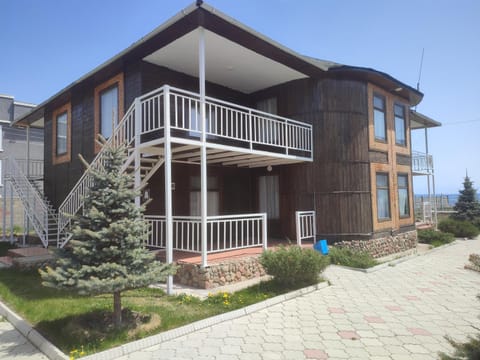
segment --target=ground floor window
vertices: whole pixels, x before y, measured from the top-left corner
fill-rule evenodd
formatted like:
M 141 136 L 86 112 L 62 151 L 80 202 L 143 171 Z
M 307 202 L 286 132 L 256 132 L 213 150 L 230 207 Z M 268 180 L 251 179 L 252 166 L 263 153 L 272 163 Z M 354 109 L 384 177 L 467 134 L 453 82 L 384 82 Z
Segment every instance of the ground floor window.
M 377 216 L 378 220 L 385 220 L 390 219 L 390 210 L 389 187 L 389 181 L 387 173 L 376 173 L 376 184 L 377 206 Z
M 408 176 L 409 175 L 403 174 L 399 174 L 397 177 L 398 190 L 398 194 L 399 212 L 400 217 L 409 217 L 410 213 L 409 201 Z

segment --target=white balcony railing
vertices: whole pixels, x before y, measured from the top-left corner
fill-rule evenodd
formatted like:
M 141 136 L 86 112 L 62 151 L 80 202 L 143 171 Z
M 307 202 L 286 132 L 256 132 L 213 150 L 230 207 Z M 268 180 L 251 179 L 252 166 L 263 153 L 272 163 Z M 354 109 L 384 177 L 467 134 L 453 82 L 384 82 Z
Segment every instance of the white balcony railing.
M 211 216 L 207 217 L 207 246 L 206 253 L 212 253 L 254 247 L 267 247 L 267 240 L 266 214 L 261 213 L 259 214 L 227 215 L 223 216 Z M 176 250 L 195 253 L 202 253 L 201 238 L 201 217 L 193 216 L 173 216 L 173 250 Z M 150 215 L 146 215 L 145 219 L 149 224 L 149 234 L 148 239 L 145 245 L 154 248 L 166 248 L 166 225 L 165 216 Z
M 277 149 L 288 155 L 297 155 L 308 158 L 312 158 L 312 125 L 304 123 L 210 97 L 206 97 L 205 103 L 206 129 L 207 141 L 225 143 L 234 142 L 236 146 L 254 149 L 264 146 Z M 141 97 L 142 120 L 141 135 L 148 135 L 164 129 L 165 119 L 164 107 L 169 103 L 170 123 L 170 128 L 179 133 L 200 140 L 201 130 L 200 116 L 201 112 L 201 102 L 199 94 L 175 88 L 165 86 Z M 165 98 L 167 87 L 169 96 L 168 103 Z
M 420 173 L 429 174 L 433 172 L 433 159 L 432 155 L 414 151 L 412 153 L 412 171 L 415 173 Z

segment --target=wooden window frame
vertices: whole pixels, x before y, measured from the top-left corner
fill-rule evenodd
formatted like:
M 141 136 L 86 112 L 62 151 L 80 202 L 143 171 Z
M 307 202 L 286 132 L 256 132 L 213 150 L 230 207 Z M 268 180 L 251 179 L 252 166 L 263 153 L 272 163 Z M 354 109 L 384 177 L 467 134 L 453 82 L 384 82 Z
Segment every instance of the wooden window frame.
M 395 155 L 394 153 L 409 155 L 411 154 L 410 148 L 411 140 L 409 116 L 409 110 L 408 101 L 369 82 L 368 87 L 368 107 L 369 127 L 368 131 L 369 135 L 369 149 L 388 153 L 389 158 Z M 375 139 L 374 120 L 374 114 L 373 99 L 374 95 L 384 97 L 385 101 L 386 121 L 387 141 L 385 142 Z M 404 106 L 405 112 L 405 135 L 406 145 L 397 145 L 395 139 L 394 108 L 394 104 Z
M 400 219 L 407 219 L 411 217 L 411 209 L 410 202 L 411 204 L 410 197 L 410 186 L 409 175 L 408 173 L 398 172 L 396 175 L 397 179 L 395 180 L 397 180 L 396 185 L 397 183 L 397 201 L 399 205 L 398 208 L 398 215 Z M 408 213 L 405 215 L 401 215 L 400 212 L 400 190 L 403 189 L 407 189 Z M 401 177 L 405 177 L 406 181 L 406 186 L 404 186 L 400 187 L 398 179 Z
M 97 153 L 100 151 L 101 147 L 96 140 L 98 139 L 98 134 L 100 134 L 100 130 L 101 126 L 100 121 L 100 97 L 103 91 L 108 89 L 116 85 L 118 88 L 118 121 L 121 121 L 124 115 L 124 76 L 123 72 L 122 72 L 95 87 L 94 92 L 94 152 Z
M 374 90 L 372 97 L 372 104 L 371 102 L 372 110 L 373 132 L 373 137 L 375 142 L 386 144 L 388 143 L 388 130 L 387 101 L 387 97 L 375 91 Z M 385 139 L 377 138 L 375 134 L 375 110 L 382 110 L 380 109 L 375 107 L 374 103 L 376 97 L 382 99 L 383 101 L 384 107 L 383 109 L 384 119 Z
M 53 165 L 55 165 L 71 161 L 71 103 L 69 102 L 64 105 L 54 110 L 52 114 L 52 138 L 52 159 Z M 57 155 L 57 118 L 64 113 L 68 114 L 67 115 L 67 148 L 66 153 Z
M 393 125 L 395 141 L 395 145 L 403 148 L 407 147 L 408 142 L 407 125 L 406 107 L 405 104 L 401 103 L 395 101 L 393 104 Z M 397 106 L 402 108 L 403 110 L 403 121 L 404 131 L 403 135 L 404 137 L 405 143 L 401 143 L 397 142 L 397 140 L 396 121 L 397 117 L 395 113 L 395 107 L 398 107 Z
M 401 227 L 411 225 L 415 223 L 414 216 L 414 211 L 413 207 L 414 203 L 413 195 L 413 191 L 411 167 L 407 165 L 397 165 L 396 170 L 396 175 L 403 175 L 407 177 L 408 194 L 409 208 L 409 215 L 400 217 L 399 209 L 397 212 L 399 217 L 398 225 Z M 399 179 L 395 178 L 395 190 L 397 193 L 397 198 L 398 196 L 398 180 Z M 398 203 L 398 197 L 396 202 Z
M 375 174 L 375 190 L 377 203 L 376 216 L 378 222 L 388 222 L 392 221 L 392 213 L 391 192 L 391 187 L 390 175 L 388 172 L 382 171 L 376 171 Z M 388 199 L 388 207 L 389 217 L 381 218 L 379 217 L 378 204 L 378 193 L 379 189 L 381 190 L 385 190 L 387 191 Z M 387 181 L 387 186 L 385 187 L 379 187 L 377 183 L 377 178 L 380 174 L 386 177 Z

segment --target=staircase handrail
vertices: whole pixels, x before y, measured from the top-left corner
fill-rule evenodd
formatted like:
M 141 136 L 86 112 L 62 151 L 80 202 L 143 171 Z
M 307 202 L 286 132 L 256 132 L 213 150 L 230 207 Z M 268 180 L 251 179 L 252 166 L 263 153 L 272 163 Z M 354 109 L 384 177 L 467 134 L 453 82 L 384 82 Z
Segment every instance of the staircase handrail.
M 15 159 L 7 157 L 5 159 L 6 163 L 5 172 L 5 177 L 10 180 L 18 195 L 35 230 L 39 235 L 44 246 L 48 246 L 48 220 L 49 210 L 48 206 L 41 195 L 28 179 L 19 166 Z
M 83 174 L 58 208 L 58 234 L 61 234 L 71 222 L 72 218 L 83 206 L 83 199 L 92 185 L 91 169 L 98 169 L 102 167 L 104 163 L 105 146 L 103 146 L 92 161 L 89 168 Z M 133 141 L 135 137 L 135 103 L 132 103 L 122 119 L 115 128 L 112 136 L 108 139 L 106 144 L 111 145 L 124 145 L 128 147 Z M 61 242 L 60 237 L 57 246 L 63 246 L 65 241 Z

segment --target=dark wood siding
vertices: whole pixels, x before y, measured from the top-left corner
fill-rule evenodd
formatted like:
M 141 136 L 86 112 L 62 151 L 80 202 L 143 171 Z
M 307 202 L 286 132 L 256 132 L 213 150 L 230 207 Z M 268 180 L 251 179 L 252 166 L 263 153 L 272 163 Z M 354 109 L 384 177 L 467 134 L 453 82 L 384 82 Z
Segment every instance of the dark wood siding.
M 255 94 L 257 99 L 277 96 L 278 110 L 280 115 L 313 124 L 314 137 L 314 162 L 300 165 L 281 166 L 281 183 L 280 181 L 282 227 L 284 234 L 291 239 L 295 239 L 295 210 L 317 210 L 317 233 L 332 241 L 343 239 L 368 237 L 372 230 L 370 175 L 368 144 L 368 119 L 367 86 L 361 82 L 341 80 L 326 80 L 304 79 L 290 82 Z
M 239 214 L 256 212 L 255 189 L 255 176 L 254 171 L 247 169 L 241 169 L 232 167 L 208 166 L 207 171 L 209 177 L 216 177 L 218 182 L 218 189 L 220 196 L 220 200 L 219 215 Z M 172 167 L 172 181 L 175 185 L 175 189 L 173 192 L 173 214 L 176 216 L 190 216 L 190 190 L 191 192 L 190 178 L 194 176 L 200 176 L 200 166 L 174 163 Z M 147 212 L 149 214 L 163 215 L 165 206 L 164 185 L 164 169 L 162 166 L 154 175 L 149 182 L 148 188 L 152 202 L 148 205 Z
M 396 157 L 396 163 L 399 165 L 405 165 L 410 166 L 411 164 L 411 157 L 408 155 L 398 154 L 397 152 Z

